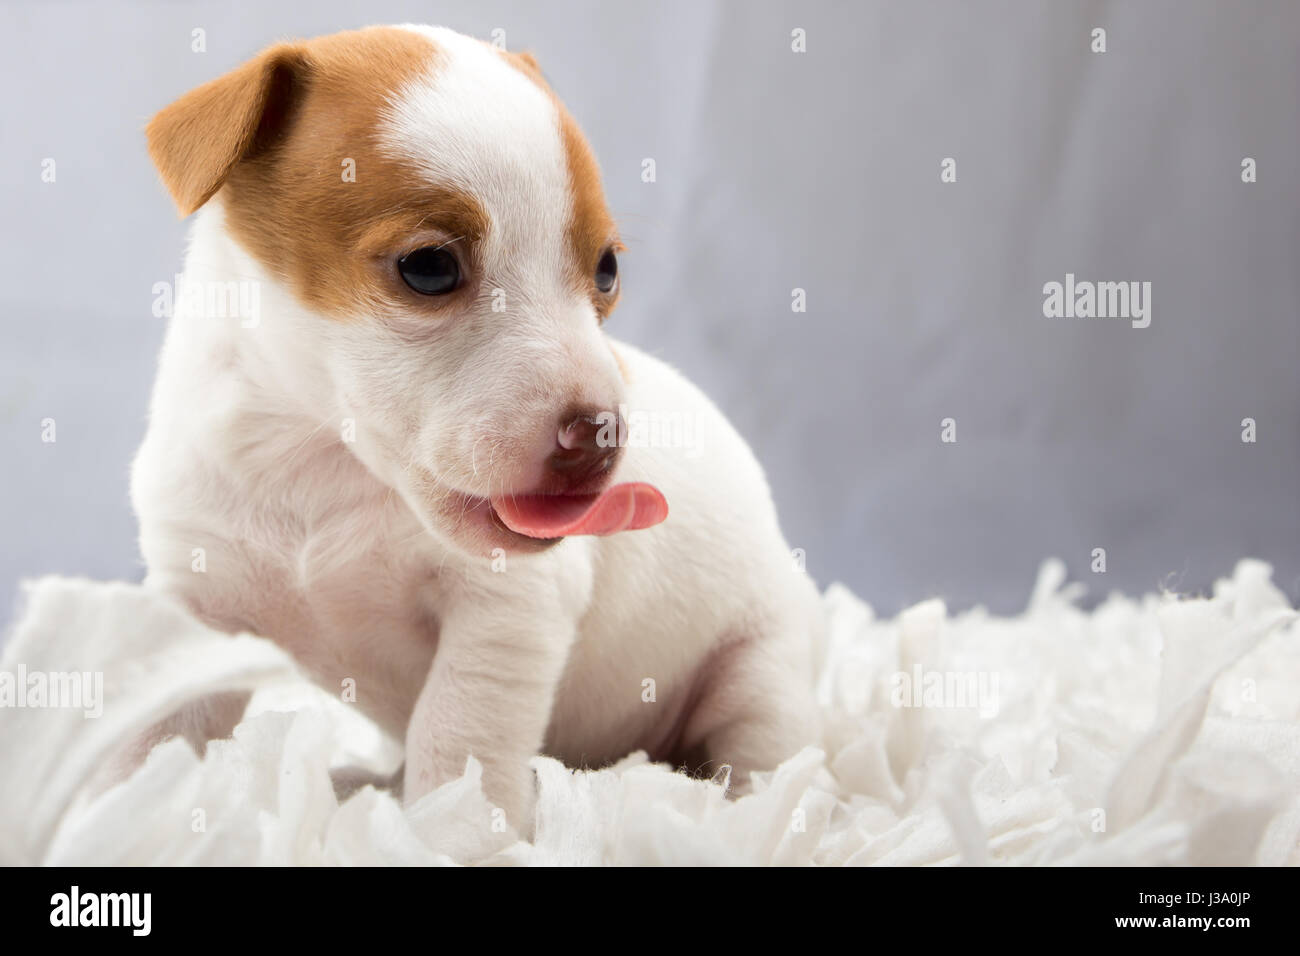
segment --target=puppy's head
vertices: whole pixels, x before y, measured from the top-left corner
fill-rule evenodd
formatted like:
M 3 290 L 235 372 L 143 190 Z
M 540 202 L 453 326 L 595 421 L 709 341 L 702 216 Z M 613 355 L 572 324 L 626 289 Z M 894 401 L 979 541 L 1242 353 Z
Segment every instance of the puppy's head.
M 620 296 L 617 255 L 621 248 L 589 146 L 528 55 L 510 54 L 447 30 L 421 27 L 380 27 L 276 46 L 161 110 L 148 127 L 149 150 L 183 216 L 218 197 L 226 232 L 296 299 L 293 360 L 322 370 L 332 407 L 320 409 L 321 418 L 352 417 L 357 429 L 352 449 L 373 473 L 403 494 L 431 531 L 472 552 L 537 549 L 568 533 L 609 533 L 627 510 L 622 527 L 646 525 L 645 497 L 625 496 L 592 511 L 619 458 L 610 423 L 623 397 L 619 362 L 600 327 Z

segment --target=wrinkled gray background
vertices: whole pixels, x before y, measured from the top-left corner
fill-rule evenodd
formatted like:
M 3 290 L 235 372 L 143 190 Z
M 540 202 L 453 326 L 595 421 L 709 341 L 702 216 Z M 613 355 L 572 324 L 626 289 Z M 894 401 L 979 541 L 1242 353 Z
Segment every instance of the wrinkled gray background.
M 1108 590 L 1203 589 L 1244 554 L 1269 559 L 1290 596 L 1300 593 L 1300 222 L 1296 200 L 1300 177 L 1300 6 L 1285 2 L 619 3 L 314 1 L 309 3 L 10 3 L 0 6 L 0 222 L 0 449 L 0 620 L 7 619 L 18 577 L 50 572 L 136 579 L 140 573 L 127 494 L 127 466 L 140 436 L 163 322 L 151 316 L 152 285 L 177 271 L 184 233 L 148 161 L 140 129 L 154 110 L 275 40 L 379 22 L 436 21 L 482 37 L 504 27 L 510 47 L 531 49 L 592 140 L 626 236 L 625 297 L 611 331 L 668 358 L 705 387 L 746 434 L 769 471 L 787 534 L 821 584 L 840 578 L 885 613 L 930 595 L 1012 611 L 1022 604 L 1041 558 L 1059 554 L 1098 596 Z M 1082 278 L 1153 282 L 1153 325 L 1043 318 L 1041 285 L 1070 271 Z M 1088 573 L 1091 548 L 1108 549 L 1108 574 Z M 1088 52 L 1091 27 L 1107 28 L 1109 53 Z M 1257 158 L 1259 183 L 1240 182 L 1241 157 Z M 1258 419 L 1259 443 L 1242 445 L 1239 422 Z M 958 183 L 939 184 L 939 162 L 957 159 Z M 957 419 L 957 444 L 940 444 L 940 420 Z M 807 289 L 808 313 L 791 313 L 791 288 Z M 40 182 L 42 158 L 58 160 L 57 184 Z M 790 52 L 791 28 L 807 29 L 807 53 Z M 40 442 L 42 418 L 57 419 L 58 443 Z M 190 30 L 207 29 L 207 53 L 190 52 Z M 641 183 L 642 158 L 657 160 L 658 182 Z

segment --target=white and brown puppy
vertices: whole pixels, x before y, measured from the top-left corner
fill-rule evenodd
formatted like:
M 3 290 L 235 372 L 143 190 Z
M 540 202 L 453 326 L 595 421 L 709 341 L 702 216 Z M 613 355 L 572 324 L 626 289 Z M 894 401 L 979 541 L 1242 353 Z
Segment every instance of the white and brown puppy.
M 739 778 L 774 765 L 817 737 L 810 682 L 821 619 L 816 590 L 790 559 L 762 472 L 746 445 L 704 395 L 666 365 L 609 338 L 601 325 L 618 298 L 617 237 L 590 148 L 531 60 L 441 28 L 380 27 L 276 46 L 164 108 L 148 126 L 149 151 L 183 215 L 196 212 L 183 280 L 193 294 L 179 296 L 161 358 L 147 435 L 134 466 L 132 489 L 150 585 L 173 592 L 213 626 L 274 638 L 326 689 L 354 678 L 359 706 L 406 743 L 405 794 L 409 801 L 463 772 L 468 754 L 483 762 L 487 794 L 525 828 L 534 792 L 528 759 L 541 750 L 576 766 L 599 766 L 639 748 L 692 769 L 731 763 Z M 229 732 L 245 701 L 213 700 L 191 707 L 159 732 L 185 731 L 196 740 Z M 694 446 L 680 449 L 631 440 L 618 412 L 691 423 Z M 259 314 L 215 318 L 201 290 L 252 287 Z

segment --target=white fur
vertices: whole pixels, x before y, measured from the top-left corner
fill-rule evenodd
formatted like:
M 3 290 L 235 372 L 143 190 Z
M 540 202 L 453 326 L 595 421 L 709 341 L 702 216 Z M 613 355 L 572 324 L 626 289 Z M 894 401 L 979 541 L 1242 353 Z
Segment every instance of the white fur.
M 444 320 L 390 314 L 340 321 L 313 314 L 228 235 L 219 198 L 198 212 L 186 264 L 186 279 L 250 279 L 261 283 L 261 319 L 256 328 L 178 311 L 169 327 L 153 398 L 149 431 L 135 463 L 132 488 L 150 584 L 177 593 L 211 623 L 276 639 L 327 689 L 355 680 L 358 705 L 407 743 L 406 796 L 410 800 L 462 772 L 469 753 L 484 763 L 486 790 L 514 820 L 527 821 L 533 786 L 526 760 L 541 748 L 574 764 L 599 765 L 637 748 L 662 749 L 673 730 L 715 764 L 730 763 L 740 773 L 774 766 L 816 735 L 809 681 L 820 622 L 816 590 L 789 557 L 761 470 L 745 444 L 703 394 L 664 364 L 625 345 L 615 345 L 630 373 L 625 383 L 591 305 L 566 285 L 563 234 L 570 212 L 567 176 L 554 108 L 545 94 L 476 41 L 430 30 L 443 53 L 437 72 L 404 92 L 386 118 L 389 147 L 419 174 L 469 190 L 491 215 L 484 294 L 469 313 Z M 600 538 L 571 538 L 540 554 L 493 555 L 456 530 L 443 508 L 450 497 L 528 490 L 554 437 L 561 396 L 600 408 L 627 407 L 694 416 L 701 430 L 697 448 L 626 448 L 614 480 L 646 480 L 664 491 L 671 514 L 662 526 Z M 509 317 L 491 313 L 490 292 L 504 289 Z M 355 421 L 356 441 L 340 440 L 347 419 Z M 654 681 L 655 702 L 643 700 L 646 680 Z

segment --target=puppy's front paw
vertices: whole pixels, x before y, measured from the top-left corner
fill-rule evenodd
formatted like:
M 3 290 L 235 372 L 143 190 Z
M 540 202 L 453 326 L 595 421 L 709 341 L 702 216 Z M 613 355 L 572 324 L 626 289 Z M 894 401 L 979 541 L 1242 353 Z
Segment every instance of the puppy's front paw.
M 492 826 L 503 823 L 513 829 L 524 839 L 531 839 L 534 831 L 534 814 L 536 802 L 536 776 L 523 758 L 516 761 L 494 760 L 482 763 L 481 788 L 492 811 Z M 468 764 L 462 764 L 458 772 L 439 774 L 434 766 L 418 767 L 412 772 L 413 762 L 408 758 L 403 789 L 405 805 L 411 806 L 421 798 L 444 784 L 457 780 L 468 770 Z

